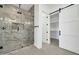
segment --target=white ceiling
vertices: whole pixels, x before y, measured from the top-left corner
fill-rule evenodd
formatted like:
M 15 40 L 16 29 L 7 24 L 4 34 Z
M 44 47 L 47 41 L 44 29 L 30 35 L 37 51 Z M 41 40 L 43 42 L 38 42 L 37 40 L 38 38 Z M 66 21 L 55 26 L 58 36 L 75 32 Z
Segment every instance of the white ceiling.
M 34 5 L 32 4 L 21 4 L 20 8 L 27 11 Z M 14 4 L 14 6 L 19 7 L 19 4 Z
M 48 13 L 48 14 L 57 10 L 60 8 L 62 8 L 66 6 L 68 6 L 68 4 L 41 4 L 42 8 L 42 10 L 43 8 L 45 12 Z

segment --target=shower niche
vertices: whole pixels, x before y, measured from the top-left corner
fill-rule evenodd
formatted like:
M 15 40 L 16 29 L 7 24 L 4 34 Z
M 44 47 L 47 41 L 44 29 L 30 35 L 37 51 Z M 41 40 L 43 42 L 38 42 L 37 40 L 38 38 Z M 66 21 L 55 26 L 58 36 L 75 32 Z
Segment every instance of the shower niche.
M 6 12 L 4 8 L 2 13 L 0 8 L 0 54 L 3 54 L 8 53 L 17 49 L 18 49 L 28 46 L 32 45 L 34 42 L 34 35 L 33 37 L 34 33 L 33 23 L 34 21 L 33 19 L 30 14 L 30 16 L 27 14 L 28 15 L 24 14 L 23 13 L 20 17 L 22 18 L 17 18 L 14 19 L 10 17 L 11 13 L 8 14 L 8 17 L 5 13 L 4 15 L 4 10 L 6 14 L 7 13 L 7 9 Z M 11 10 L 11 8 L 7 8 L 10 10 Z M 10 7 L 12 6 L 7 6 Z M 14 8 L 13 6 L 12 8 Z M 13 12 L 15 12 L 14 10 Z M 13 16 L 15 16 L 14 14 Z M 19 17 L 19 15 L 17 16 Z M 26 17 L 27 15 L 28 17 Z M 24 21 L 21 21 L 22 20 Z

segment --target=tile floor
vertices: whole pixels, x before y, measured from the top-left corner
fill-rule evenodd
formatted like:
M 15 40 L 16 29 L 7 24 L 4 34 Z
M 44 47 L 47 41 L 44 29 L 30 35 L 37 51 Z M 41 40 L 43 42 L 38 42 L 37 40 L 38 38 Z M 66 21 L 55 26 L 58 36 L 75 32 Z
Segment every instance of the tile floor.
M 20 49 L 16 50 L 6 54 L 4 55 L 77 55 L 77 54 L 66 50 L 58 47 L 58 44 L 55 44 L 59 42 L 56 40 L 51 40 L 54 41 L 49 45 L 47 44 L 43 44 L 43 48 L 42 49 L 38 49 L 35 47 L 33 46 L 35 45 L 31 45 L 31 46 Z

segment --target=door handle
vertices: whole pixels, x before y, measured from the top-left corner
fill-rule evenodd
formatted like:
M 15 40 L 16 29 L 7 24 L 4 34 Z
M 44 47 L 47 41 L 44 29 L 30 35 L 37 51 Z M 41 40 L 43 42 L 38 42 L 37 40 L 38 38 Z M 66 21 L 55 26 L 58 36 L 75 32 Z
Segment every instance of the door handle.
M 40 26 L 34 26 L 34 28 L 38 27 Z
M 61 31 L 59 29 L 59 37 L 61 35 Z

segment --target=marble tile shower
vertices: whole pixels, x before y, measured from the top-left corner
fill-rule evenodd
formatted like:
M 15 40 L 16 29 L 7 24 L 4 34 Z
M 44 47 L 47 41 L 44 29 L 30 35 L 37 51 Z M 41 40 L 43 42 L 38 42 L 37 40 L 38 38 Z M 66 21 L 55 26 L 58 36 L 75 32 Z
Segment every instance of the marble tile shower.
M 0 54 L 4 54 L 12 51 L 18 49 L 28 46 L 33 44 L 34 38 L 34 30 L 33 26 L 34 28 L 33 24 L 34 24 L 33 12 L 30 11 L 34 11 L 32 6 L 31 10 L 32 8 L 32 10 L 29 11 L 21 10 L 22 12 L 22 14 L 17 14 L 17 9 L 19 8 L 12 6 L 14 5 L 3 5 L 3 8 L 0 8 Z

